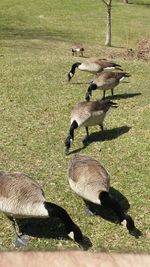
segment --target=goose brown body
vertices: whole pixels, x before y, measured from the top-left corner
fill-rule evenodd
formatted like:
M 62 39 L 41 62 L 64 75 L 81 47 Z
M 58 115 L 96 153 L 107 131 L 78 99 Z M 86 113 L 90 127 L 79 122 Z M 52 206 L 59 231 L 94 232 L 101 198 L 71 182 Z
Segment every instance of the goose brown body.
M 83 198 L 97 204 L 100 204 L 100 200 L 99 198 L 100 192 L 104 191 L 108 192 L 109 190 L 110 178 L 107 172 L 103 166 L 97 161 L 90 157 L 89 157 L 82 155 L 76 155 L 70 160 L 68 170 L 69 182 L 70 186 L 72 189 L 74 191 Z
M 89 101 L 90 99 L 91 94 L 92 96 L 92 91 L 98 89 L 103 91 L 103 98 L 105 98 L 105 91 L 107 90 L 111 90 L 112 95 L 114 94 L 113 90 L 118 84 L 126 78 L 124 77 L 129 77 L 130 75 L 128 73 L 124 72 L 109 72 L 103 71 L 94 79 L 88 88 L 85 98 L 85 99 Z
M 73 57 L 75 54 L 77 56 L 79 53 L 82 57 L 83 55 L 83 53 L 85 49 L 84 49 L 83 45 L 79 44 L 74 44 L 72 47 L 72 53 Z
M 96 58 L 90 58 L 83 62 L 77 62 L 73 64 L 69 73 L 68 74 L 68 81 L 70 81 L 73 76 L 74 76 L 76 68 L 80 69 L 78 70 L 89 72 L 93 74 L 101 73 L 102 71 L 107 69 L 110 70 L 116 69 L 123 70 L 119 68 L 121 67 L 120 65 L 113 62 L 107 61 L 106 59 Z
M 17 172 L 13 173 L 7 172 L 0 172 L 0 211 L 5 213 L 10 216 L 12 213 L 15 218 L 22 217 L 48 217 L 48 213 L 45 209 L 43 203 L 45 200 L 44 193 L 40 185 L 34 180 L 30 177 L 22 173 Z
M 22 219 L 25 218 L 37 217 L 40 218 L 57 217 L 61 219 L 64 224 L 66 228 L 67 233 L 73 233 L 74 240 L 77 242 L 82 242 L 83 238 L 82 232 L 78 226 L 74 223 L 69 215 L 66 210 L 59 206 L 54 203 L 46 201 L 43 190 L 39 184 L 29 176 L 22 173 L 17 172 L 13 173 L 0 171 L 0 211 L 6 214 L 13 222 L 14 229 L 18 240 L 20 242 L 21 238 L 18 234 L 16 230 L 15 223 L 15 219 L 18 218 Z M 20 243 L 23 244 L 23 241 Z
M 117 106 L 117 104 L 109 100 L 98 100 L 96 101 L 84 101 L 77 104 L 73 109 L 71 113 L 71 125 L 69 130 L 69 134 L 65 140 L 65 152 L 68 153 L 69 149 L 71 146 L 71 144 L 74 139 L 74 131 L 79 127 L 85 127 L 87 135 L 87 138 L 89 134 L 88 129 L 89 126 L 99 125 L 101 128 L 102 131 L 103 129 L 103 122 L 105 118 L 105 117 L 110 109 L 112 107 L 116 108 Z
M 114 63 L 112 62 L 110 62 L 106 60 L 98 58 L 92 58 L 88 59 L 79 66 L 78 69 L 81 69 L 79 70 L 90 72 L 94 74 L 102 72 L 103 69 L 108 68 L 115 68 L 113 67 Z
M 71 113 L 71 124 L 74 120 L 78 123 L 78 127 L 84 126 L 85 127 L 103 124 L 104 119 L 108 111 L 111 106 L 110 101 L 102 101 L 96 100 L 98 101 L 89 101 L 91 102 L 84 101 L 77 104 L 73 109 Z M 113 107 L 113 104 L 112 105 Z
M 92 203 L 95 204 L 100 205 L 106 208 L 110 209 L 115 213 L 118 218 L 120 223 L 125 223 L 128 230 L 131 235 L 138 237 L 141 233 L 135 226 L 134 222 L 130 215 L 126 214 L 122 208 L 118 200 L 110 194 L 110 179 L 109 175 L 104 167 L 98 161 L 91 157 L 83 155 L 77 154 L 69 161 L 68 174 L 69 182 L 71 189 L 81 197 L 84 201 L 90 212 L 94 211 L 91 205 Z

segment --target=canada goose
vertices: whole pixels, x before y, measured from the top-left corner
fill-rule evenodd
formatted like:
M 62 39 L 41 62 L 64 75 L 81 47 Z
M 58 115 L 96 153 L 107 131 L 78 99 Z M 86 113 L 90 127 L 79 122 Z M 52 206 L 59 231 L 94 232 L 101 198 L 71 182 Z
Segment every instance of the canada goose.
M 90 58 L 85 61 L 86 62 L 80 63 L 82 62 L 77 62 L 72 65 L 71 69 L 68 74 L 68 81 L 70 81 L 73 76 L 74 76 L 76 68 L 80 69 L 78 70 L 89 72 L 95 74 L 99 73 L 106 69 L 117 69 L 122 71 L 123 70 L 118 67 L 122 67 L 120 65 L 113 62 L 110 62 L 105 59 L 95 58 Z
M 105 98 L 105 91 L 107 90 L 111 90 L 112 96 L 114 93 L 113 89 L 122 81 L 123 81 L 125 77 L 130 77 L 130 74 L 125 72 L 106 72 L 104 71 L 98 75 L 92 82 L 88 88 L 85 97 L 85 98 L 88 102 L 90 99 L 91 94 L 92 96 L 92 91 L 97 89 L 102 90 L 103 90 L 103 98 Z
M 112 209 L 118 218 L 120 223 L 125 223 L 129 233 L 133 235 L 137 234 L 133 219 L 129 215 L 125 214 L 118 201 L 110 195 L 109 191 L 110 185 L 110 179 L 109 175 L 103 166 L 96 160 L 94 158 L 82 155 L 76 154 L 69 162 L 68 170 L 69 182 L 71 189 L 75 192 L 82 198 L 85 200 L 85 203 L 89 203 L 87 202 L 98 204 L 108 208 Z
M 67 233 L 74 236 L 74 240 L 78 243 L 82 241 L 83 237 L 82 233 L 78 226 L 74 223 L 69 215 L 66 210 L 59 206 L 51 202 L 49 202 L 45 199 L 44 192 L 41 186 L 34 180 L 30 177 L 22 173 L 17 172 L 13 173 L 0 171 L 0 211 L 6 214 L 8 218 L 10 218 L 14 223 L 14 229 L 17 237 L 20 241 L 22 237 L 17 234 L 15 223 L 15 219 L 32 218 L 39 218 L 58 217 L 61 219 L 65 226 Z
M 87 136 L 87 138 L 89 134 L 88 127 L 91 126 L 98 125 L 102 128 L 100 129 L 103 130 L 103 122 L 106 115 L 108 111 L 111 107 L 117 107 L 117 104 L 107 99 L 108 100 L 104 100 L 90 101 L 88 102 L 86 101 L 78 103 L 73 109 L 71 113 L 71 125 L 69 130 L 69 134 L 67 138 L 65 140 L 65 153 L 68 153 L 69 149 L 71 146 L 71 144 L 74 139 L 74 130 L 78 128 L 79 127 L 85 127 Z
M 83 51 L 85 50 L 83 46 L 80 44 L 74 44 L 72 47 L 72 53 L 73 57 L 75 54 L 77 56 L 79 53 L 82 57 L 83 55 Z

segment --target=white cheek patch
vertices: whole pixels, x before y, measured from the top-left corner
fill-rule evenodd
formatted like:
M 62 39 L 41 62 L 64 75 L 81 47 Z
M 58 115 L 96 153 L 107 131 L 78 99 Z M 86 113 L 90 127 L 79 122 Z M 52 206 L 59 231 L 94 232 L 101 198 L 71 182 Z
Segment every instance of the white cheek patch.
M 74 233 L 72 232 L 71 231 L 68 235 L 70 238 L 74 240 Z
M 70 71 L 70 77 L 73 77 L 73 75 Z
M 123 77 L 118 81 L 122 82 L 125 78 L 126 77 Z
M 126 228 L 127 224 L 127 221 L 125 220 L 124 219 L 121 223 L 123 226 L 124 227 Z

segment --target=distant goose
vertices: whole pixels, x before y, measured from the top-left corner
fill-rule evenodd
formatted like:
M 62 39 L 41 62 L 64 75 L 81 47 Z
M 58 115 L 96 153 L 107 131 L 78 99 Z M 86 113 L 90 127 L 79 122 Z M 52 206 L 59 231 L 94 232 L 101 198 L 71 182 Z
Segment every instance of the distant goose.
M 17 234 L 15 223 L 15 219 L 20 218 L 18 219 L 29 218 L 42 218 L 55 217 L 59 217 L 65 225 L 66 231 L 69 234 L 74 234 L 74 240 L 78 243 L 82 241 L 83 237 L 81 231 L 77 225 L 73 222 L 71 218 L 68 214 L 65 209 L 51 202 L 46 201 L 43 190 L 39 184 L 34 180 L 28 176 L 22 173 L 17 172 L 13 173 L 8 172 L 4 172 L 0 171 L 0 211 L 6 214 L 14 223 L 14 229 L 17 237 L 20 241 L 22 237 Z
M 103 98 L 105 98 L 105 91 L 107 90 L 111 90 L 112 96 L 114 93 L 114 89 L 120 82 L 124 80 L 125 77 L 130 77 L 130 74 L 125 72 L 106 72 L 104 71 L 98 75 L 92 82 L 89 87 L 88 86 L 87 92 L 85 96 L 85 98 L 88 102 L 90 99 L 91 94 L 92 96 L 92 91 L 97 89 L 102 90 L 103 90 Z
M 105 59 L 95 58 L 90 58 L 85 61 L 86 62 L 80 63 L 82 62 L 77 62 L 73 64 L 69 73 L 68 74 L 68 81 L 70 81 L 74 75 L 75 73 L 76 68 L 80 69 L 78 70 L 89 72 L 95 74 L 99 73 L 106 69 L 111 70 L 116 69 L 121 70 L 123 70 L 118 67 L 122 67 L 120 65 L 113 62 L 110 62 Z
M 133 219 L 129 215 L 125 214 L 119 202 L 115 198 L 111 196 L 109 192 L 110 184 L 110 178 L 107 172 L 103 166 L 96 160 L 94 158 L 82 155 L 77 154 L 70 160 L 68 169 L 69 183 L 72 190 L 85 200 L 88 206 L 88 201 L 106 207 L 110 208 L 116 214 L 118 218 L 120 223 L 125 223 L 128 230 L 130 234 L 137 236 L 141 233 L 135 227 Z
M 79 55 L 83 56 L 83 53 L 85 49 L 84 48 L 81 44 L 74 44 L 72 47 L 72 55 L 74 56 L 75 54 L 75 56 Z
M 65 141 L 65 151 L 67 154 L 71 146 L 71 144 L 74 139 L 74 130 L 78 128 L 79 127 L 85 127 L 87 135 L 88 137 L 89 133 L 88 128 L 90 126 L 98 125 L 102 128 L 100 129 L 103 130 L 103 122 L 108 111 L 111 107 L 117 107 L 117 104 L 109 100 L 99 100 L 95 101 L 86 102 L 88 101 L 86 101 L 78 103 L 73 109 L 71 113 L 71 125 L 69 130 L 69 134 Z

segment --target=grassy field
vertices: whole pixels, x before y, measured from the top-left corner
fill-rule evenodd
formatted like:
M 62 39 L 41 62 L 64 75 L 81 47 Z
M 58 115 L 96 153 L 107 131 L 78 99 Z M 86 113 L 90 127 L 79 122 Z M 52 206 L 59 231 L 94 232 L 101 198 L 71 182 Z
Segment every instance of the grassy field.
M 55 202 L 66 208 L 72 217 L 92 243 L 91 251 L 140 252 L 149 252 L 150 235 L 149 228 L 149 198 L 150 194 L 149 179 L 150 167 L 149 163 L 150 155 L 150 130 L 149 126 L 150 106 L 149 98 L 150 81 L 149 77 L 150 69 L 150 62 L 134 59 L 132 60 L 125 56 L 127 47 L 136 49 L 138 40 L 149 37 L 150 31 L 149 27 L 150 23 L 149 13 L 150 7 L 148 0 L 134 0 L 132 4 L 125 5 L 120 1 L 113 1 L 112 14 L 112 48 L 105 48 L 105 12 L 102 1 L 84 0 L 77 1 L 65 0 L 50 1 L 40 0 L 24 1 L 14 0 L 12 4 L 7 0 L 0 0 L 0 58 L 1 62 L 0 91 L 0 122 L 1 126 L 0 135 L 0 169 L 4 170 L 24 172 L 38 180 L 44 189 L 48 200 Z M 64 140 L 68 133 L 70 118 L 70 111 L 75 104 L 84 99 L 85 92 L 92 77 L 91 74 L 77 72 L 69 85 L 66 78 L 72 64 L 83 59 L 72 57 L 70 46 L 76 41 L 84 44 L 86 57 L 96 56 L 113 58 L 114 61 L 122 65 L 123 69 L 132 74 L 127 83 L 119 85 L 115 91 L 115 99 L 119 107 L 111 112 L 104 122 L 106 130 L 103 135 L 96 126 L 90 129 L 91 139 L 89 146 L 82 150 L 82 139 L 85 134 L 84 129 L 76 131 L 75 140 L 69 156 L 64 155 Z M 68 161 L 72 156 L 74 151 L 80 148 L 80 153 L 92 156 L 101 162 L 108 171 L 111 177 L 111 184 L 114 192 L 123 205 L 129 201 L 130 205 L 129 213 L 134 219 L 137 227 L 143 234 L 138 240 L 129 235 L 126 229 L 109 221 L 97 216 L 91 217 L 85 215 L 85 208 L 82 200 L 70 190 L 67 179 L 67 169 Z M 42 221 L 38 227 L 38 237 L 32 237 L 27 248 L 20 248 L 24 250 L 39 249 L 78 249 L 78 245 L 69 240 L 54 238 L 59 235 L 64 237 L 64 231 L 59 223 L 48 224 L 48 221 Z M 0 215 L 0 250 L 14 250 L 12 243 L 14 239 L 11 226 L 5 216 Z M 93 99 L 101 98 L 102 94 L 99 90 L 93 93 Z

